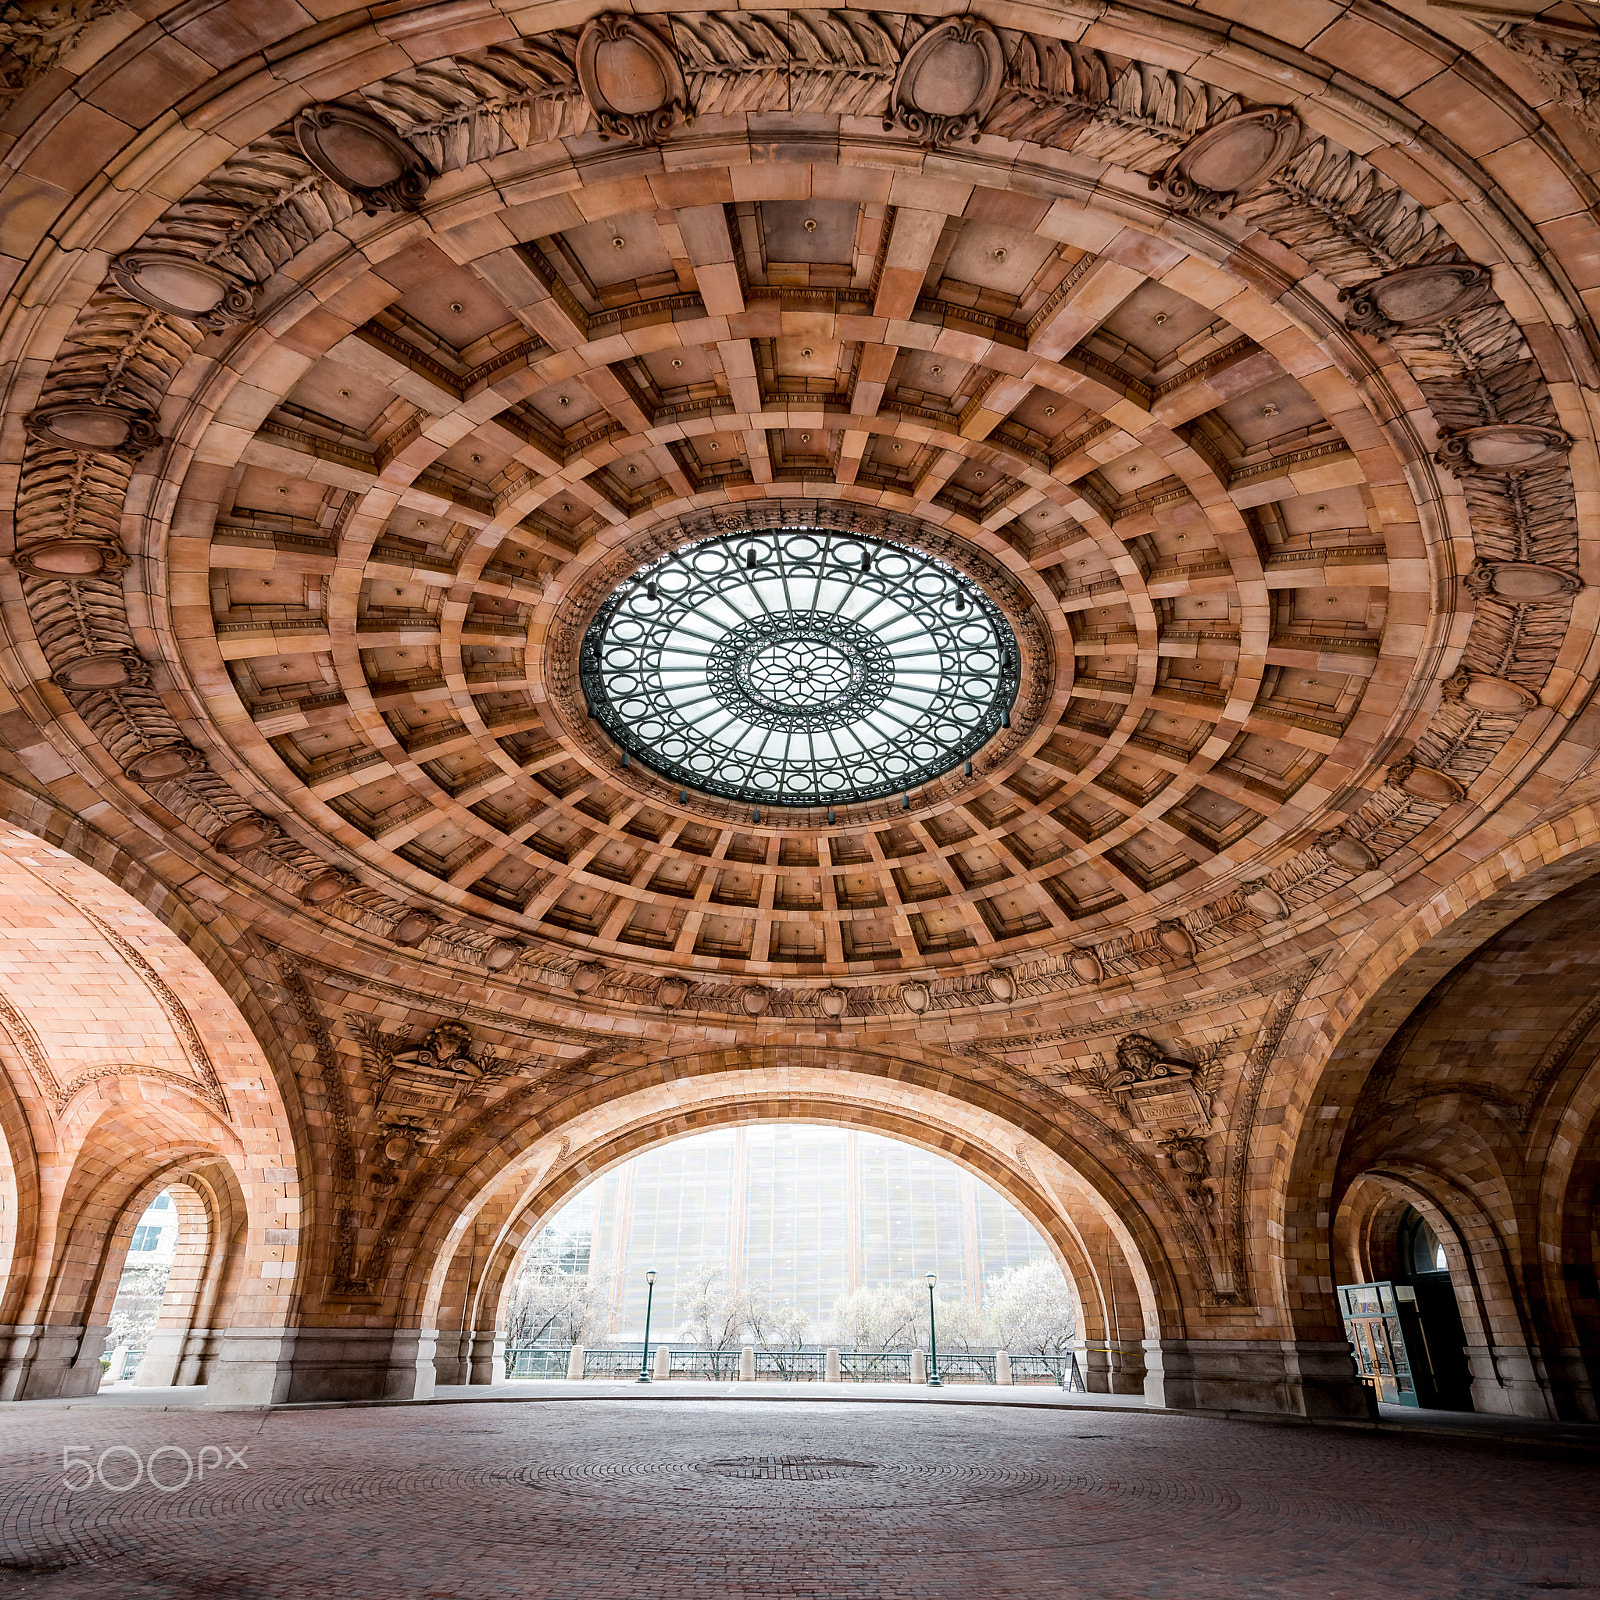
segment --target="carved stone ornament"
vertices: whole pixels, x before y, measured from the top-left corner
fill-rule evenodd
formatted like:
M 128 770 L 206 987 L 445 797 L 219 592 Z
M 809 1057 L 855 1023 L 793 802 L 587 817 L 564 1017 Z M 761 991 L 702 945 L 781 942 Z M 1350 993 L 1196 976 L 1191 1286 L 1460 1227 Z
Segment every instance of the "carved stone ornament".
M 471 1033 L 459 1023 L 444 1023 L 428 1034 L 417 1049 L 395 1054 L 385 1075 L 376 1110 L 388 1123 L 401 1125 L 409 1135 L 433 1142 L 443 1119 L 453 1112 L 462 1094 L 478 1082 L 483 1070 L 470 1052 Z
M 103 578 L 116 575 L 129 565 L 129 559 L 120 547 L 101 541 L 68 536 L 38 541 L 14 556 L 13 563 L 18 571 L 37 578 L 65 580 Z
M 1151 189 L 1160 189 L 1168 203 L 1181 212 L 1226 211 L 1235 200 L 1264 183 L 1289 161 L 1300 145 L 1303 127 L 1295 113 L 1287 108 L 1267 108 L 1225 120 L 1205 130 L 1192 139 L 1164 169 L 1149 180 Z
M 258 812 L 225 826 L 210 841 L 214 849 L 226 855 L 237 856 L 259 848 L 282 835 L 282 829 L 275 821 Z
M 486 953 L 485 964 L 491 971 L 504 971 L 513 965 L 525 953 L 526 947 L 522 943 L 512 940 L 501 940 L 495 942 Z
M 128 777 L 143 785 L 173 780 L 204 768 L 206 759 L 198 749 L 186 743 L 173 743 L 144 751 L 126 763 L 123 770 Z
M 41 444 L 82 453 L 107 453 L 135 461 L 162 442 L 152 411 L 87 402 L 61 402 L 39 408 L 25 419 L 26 433 Z
M 676 54 L 653 32 L 631 17 L 608 13 L 590 20 L 579 39 L 575 62 L 576 76 L 603 138 L 614 138 L 647 145 L 659 143 L 688 115 L 687 88 Z
M 844 1016 L 848 1006 L 848 992 L 842 988 L 835 986 L 822 991 L 818 1001 L 825 1016 L 837 1018 Z
M 1243 884 L 1241 897 L 1245 905 L 1258 915 L 1268 920 L 1284 920 L 1289 914 L 1289 908 L 1284 898 L 1263 879 Z
M 215 266 L 175 252 L 137 251 L 125 254 L 113 262 L 108 272 L 113 282 L 128 297 L 151 308 L 186 319 L 214 332 L 249 317 L 254 308 L 254 290 Z
M 659 1005 L 671 1009 L 681 1005 L 688 996 L 691 985 L 683 978 L 667 977 L 660 982 L 656 991 L 656 1000 Z
M 605 977 L 605 968 L 598 963 L 587 962 L 578 966 L 574 971 L 570 980 L 570 987 L 573 992 L 579 994 L 590 993 L 600 985 Z
M 1464 786 L 1452 776 L 1435 768 L 1407 760 L 1392 766 L 1388 773 L 1389 780 L 1413 798 L 1434 804 L 1453 804 L 1464 798 L 1466 791 Z
M 1489 270 L 1474 263 L 1441 263 L 1400 269 L 1356 288 L 1341 291 L 1340 298 L 1350 303 L 1345 322 L 1352 331 L 1382 338 L 1405 329 L 1433 326 L 1473 310 L 1487 301 L 1492 293 L 1492 278 Z
M 1377 869 L 1380 860 L 1367 844 L 1344 829 L 1336 829 L 1320 835 L 1316 841 L 1331 861 L 1350 872 L 1363 873 Z
M 931 992 L 925 984 L 914 982 L 900 985 L 900 996 L 907 1009 L 918 1016 L 926 1011 L 931 1001 Z
M 1509 715 L 1526 713 L 1538 704 L 1538 696 L 1534 691 L 1514 682 L 1494 675 L 1459 669 L 1441 685 L 1445 698 L 1482 711 Z
M 944 22 L 927 31 L 907 52 L 899 68 L 891 97 L 891 112 L 884 122 L 885 132 L 898 126 L 927 148 L 952 145 L 965 139 L 978 140 L 980 127 L 995 103 L 1005 76 L 1004 50 L 993 28 L 979 19 L 967 17 Z
M 295 116 L 293 134 L 305 158 L 319 171 L 360 200 L 369 214 L 380 209 L 403 211 L 419 209 L 432 176 L 431 168 L 417 151 L 382 118 L 365 109 L 336 103 L 307 107 Z
M 1117 1045 L 1115 1065 L 1101 1081 L 1102 1089 L 1114 1095 L 1130 1121 L 1139 1126 L 1154 1127 L 1189 1124 L 1206 1120 L 1209 1114 L 1196 1086 L 1194 1065 L 1166 1053 L 1159 1044 L 1146 1035 L 1126 1035 Z
M 767 988 L 760 986 L 749 986 L 741 992 L 741 1007 L 747 1015 L 754 1017 L 764 1014 L 770 1005 L 771 993 Z
M 1560 428 L 1529 424 L 1498 424 L 1455 430 L 1442 430 L 1435 460 L 1459 477 L 1474 476 L 1503 477 L 1557 465 L 1571 448 L 1571 438 Z
M 1497 562 L 1479 560 L 1465 579 L 1467 589 L 1478 598 L 1494 597 L 1513 604 L 1534 604 L 1561 600 L 1583 588 L 1582 580 L 1570 571 L 1550 565 L 1530 562 Z
M 403 913 L 391 926 L 390 937 L 395 943 L 410 947 L 420 944 L 437 926 L 440 919 L 432 913 L 414 907 Z
M 1000 1003 L 1009 1003 L 1015 996 L 1015 984 L 1009 973 L 1001 971 L 992 971 L 985 976 L 985 986 L 993 1000 Z
M 1179 960 L 1191 960 L 1196 952 L 1196 945 L 1192 935 L 1181 923 L 1174 921 L 1164 921 L 1158 924 L 1157 940 L 1164 949 Z
M 1083 982 L 1089 984 L 1097 984 L 1104 980 L 1105 974 L 1104 966 L 1095 951 L 1091 949 L 1079 949 L 1072 954 L 1068 961 L 1069 969 Z
M 300 898 L 303 903 L 314 906 L 328 905 L 339 899 L 356 887 L 358 881 L 349 873 L 337 868 L 330 868 L 313 875 L 300 889 Z
M 52 681 L 65 690 L 73 692 L 90 692 L 120 689 L 136 685 L 147 685 L 150 681 L 150 669 L 135 650 L 125 649 L 93 653 L 78 658 L 57 669 L 52 675 Z

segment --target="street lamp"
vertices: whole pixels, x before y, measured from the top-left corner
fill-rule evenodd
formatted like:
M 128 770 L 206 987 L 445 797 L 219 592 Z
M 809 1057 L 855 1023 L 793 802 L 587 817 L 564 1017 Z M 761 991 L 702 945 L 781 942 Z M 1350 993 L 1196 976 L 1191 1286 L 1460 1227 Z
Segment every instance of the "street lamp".
M 653 1287 L 657 1276 L 655 1270 L 646 1272 L 647 1292 L 647 1308 L 644 1335 L 644 1342 L 640 1369 L 637 1382 L 643 1384 L 651 1381 L 648 1369 L 651 1313 L 653 1305 Z
M 937 1278 L 933 1271 L 926 1274 L 929 1296 L 930 1318 L 930 1361 L 927 1385 L 931 1387 L 942 1387 L 942 1382 L 938 1373 L 935 1304 L 934 1294 Z

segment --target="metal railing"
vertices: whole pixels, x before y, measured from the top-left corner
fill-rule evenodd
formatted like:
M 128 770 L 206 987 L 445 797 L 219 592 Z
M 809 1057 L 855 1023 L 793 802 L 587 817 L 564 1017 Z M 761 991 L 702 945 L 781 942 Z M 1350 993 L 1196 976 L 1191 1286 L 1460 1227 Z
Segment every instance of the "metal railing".
M 840 1359 L 841 1378 L 845 1381 L 911 1381 L 911 1352 L 841 1352 Z
M 565 1378 L 567 1374 L 570 1349 L 555 1347 L 525 1347 L 507 1350 L 505 1377 L 511 1379 Z
M 1063 1356 L 1011 1355 L 1012 1380 L 1014 1384 L 1030 1384 L 1053 1383 L 1066 1390 L 1077 1392 L 1087 1392 L 1075 1354 L 1070 1353 Z
M 1018 1385 L 1052 1384 L 1073 1392 L 1087 1392 L 1075 1353 L 1058 1356 L 1015 1354 L 1010 1357 L 1011 1381 Z M 755 1376 L 760 1381 L 813 1382 L 825 1379 L 827 1358 L 822 1350 L 755 1350 Z M 669 1347 L 672 1378 L 732 1382 L 740 1377 L 741 1350 L 721 1350 Z M 859 1352 L 842 1351 L 839 1356 L 840 1380 L 860 1382 L 911 1382 L 911 1351 Z M 571 1351 L 567 1348 L 534 1346 L 506 1350 L 505 1377 L 509 1379 L 559 1379 L 567 1376 Z M 638 1377 L 642 1351 L 639 1346 L 584 1349 L 582 1378 L 623 1381 Z M 940 1353 L 938 1373 L 944 1383 L 995 1384 L 997 1360 L 994 1354 Z M 648 1370 L 654 1375 L 659 1347 L 652 1346 Z
M 996 1361 L 994 1355 L 966 1354 L 958 1353 L 949 1355 L 941 1354 L 938 1360 L 938 1374 L 942 1383 L 961 1382 L 984 1383 L 993 1384 L 996 1380 Z

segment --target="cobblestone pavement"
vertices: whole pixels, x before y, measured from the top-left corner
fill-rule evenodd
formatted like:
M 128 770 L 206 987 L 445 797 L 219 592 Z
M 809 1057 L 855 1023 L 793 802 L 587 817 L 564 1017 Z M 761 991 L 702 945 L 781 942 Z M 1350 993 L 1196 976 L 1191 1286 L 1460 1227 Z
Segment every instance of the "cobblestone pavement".
M 1007 1600 L 1264 1597 L 1280 1600 L 1477 1600 L 1560 1591 L 1600 1594 L 1599 1466 L 1494 1445 L 1122 1412 L 684 1400 L 642 1405 L 599 1399 L 581 1404 L 484 1403 L 427 1407 L 258 1412 L 80 1406 L 6 1408 L 0 1437 L 0 1593 L 49 1600 L 517 1600 Z M 181 1485 L 189 1462 L 204 1460 L 204 1475 L 167 1492 L 133 1480 L 137 1465 Z M 76 1491 L 63 1485 L 63 1449 L 77 1445 L 72 1483 L 99 1463 L 103 1479 Z

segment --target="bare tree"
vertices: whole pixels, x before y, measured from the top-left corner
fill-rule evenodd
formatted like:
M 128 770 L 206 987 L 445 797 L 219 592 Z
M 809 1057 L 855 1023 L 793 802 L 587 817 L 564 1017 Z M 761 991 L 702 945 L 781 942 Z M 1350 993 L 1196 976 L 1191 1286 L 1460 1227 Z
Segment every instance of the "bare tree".
M 530 1246 L 513 1284 L 507 1319 L 508 1342 L 514 1347 L 543 1343 L 569 1346 L 594 1343 L 603 1335 L 605 1308 L 610 1298 L 610 1278 L 587 1265 L 587 1236 L 553 1225 L 544 1229 Z
M 751 1343 L 766 1351 L 793 1350 L 804 1344 L 810 1331 L 810 1317 L 792 1304 L 772 1302 L 768 1289 L 754 1286 L 743 1295 L 744 1326 Z
M 1017 1354 L 1062 1355 L 1071 1350 L 1078 1326 L 1076 1297 L 1054 1260 L 1045 1258 L 1024 1263 L 990 1279 L 985 1297 L 985 1321 L 994 1346 Z
M 909 1349 L 919 1344 L 919 1319 L 925 1327 L 926 1301 L 925 1288 L 913 1281 L 899 1284 L 863 1286 L 837 1300 L 829 1336 L 841 1345 L 860 1351 L 889 1351 Z

